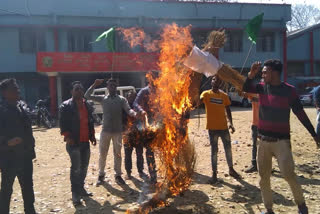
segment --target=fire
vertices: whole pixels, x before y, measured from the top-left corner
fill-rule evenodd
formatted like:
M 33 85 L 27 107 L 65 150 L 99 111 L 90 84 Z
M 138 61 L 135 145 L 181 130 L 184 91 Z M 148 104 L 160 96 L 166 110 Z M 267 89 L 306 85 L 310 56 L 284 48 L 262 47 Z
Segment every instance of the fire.
M 123 35 L 123 39 L 128 42 L 131 48 L 138 46 L 143 46 L 144 49 L 149 52 L 155 52 L 159 50 L 159 44 L 160 40 L 152 40 L 151 36 L 147 34 L 143 31 L 143 29 L 137 27 L 134 27 L 130 28 L 117 28 L 117 32 L 118 31 Z
M 175 24 L 165 26 L 161 35 L 161 39 L 159 44 L 161 49 L 159 58 L 160 76 L 154 83 L 157 89 L 152 100 L 156 100 L 155 106 L 160 106 L 158 113 L 163 117 L 163 121 L 165 132 L 162 136 L 158 136 L 155 140 L 156 150 L 159 151 L 162 165 L 160 168 L 165 177 L 164 185 L 166 185 L 173 196 L 177 195 L 188 188 L 191 182 L 191 176 L 190 171 L 193 172 L 194 156 L 190 153 L 191 160 L 186 159 L 188 155 L 184 154 L 186 147 L 188 152 L 192 152 L 192 148 L 188 148 L 190 144 L 187 133 L 188 129 L 187 125 L 188 121 L 185 117 L 187 113 L 191 110 L 192 106 L 191 100 L 189 96 L 189 88 L 191 81 L 190 76 L 192 72 L 179 64 L 189 51 L 192 46 L 192 39 L 190 31 L 190 27 L 179 27 Z
M 121 32 L 123 36 L 123 39 L 128 42 L 131 48 L 132 48 L 139 45 L 143 45 L 143 41 L 145 40 L 146 35 L 144 31 L 140 28 L 136 27 L 131 27 L 133 28 L 127 28 L 129 29 L 123 28 L 117 28 L 117 30 Z
M 151 95 L 149 103 L 152 107 L 156 118 L 162 122 L 161 130 L 156 135 L 151 145 L 155 152 L 159 156 L 161 165 L 157 166 L 164 179 L 163 183 L 157 188 L 157 191 L 151 200 L 139 207 L 138 213 L 147 213 L 154 207 L 165 206 L 166 197 L 175 196 L 188 189 L 191 183 L 195 160 L 195 155 L 194 146 L 190 141 L 188 137 L 188 120 L 187 116 L 192 108 L 192 103 L 189 94 L 189 87 L 191 83 L 191 79 L 192 71 L 189 70 L 182 66 L 182 61 L 189 52 L 193 45 L 190 31 L 191 27 L 180 27 L 175 24 L 164 26 L 160 41 L 156 41 L 157 45 L 160 49 L 159 65 L 160 73 L 158 78 L 154 80 L 151 76 L 147 76 L 148 80 L 153 83 L 156 89 Z M 156 124 L 150 124 L 149 129 L 152 130 Z M 140 40 L 146 36 L 144 36 L 137 40 Z M 131 214 L 131 211 L 126 212 Z M 130 35 L 134 34 L 132 31 Z

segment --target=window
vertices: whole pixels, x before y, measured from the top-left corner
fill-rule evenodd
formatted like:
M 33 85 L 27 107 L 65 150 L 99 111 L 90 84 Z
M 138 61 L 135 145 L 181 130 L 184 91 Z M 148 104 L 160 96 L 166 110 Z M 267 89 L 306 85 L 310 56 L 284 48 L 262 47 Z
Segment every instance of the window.
M 275 33 L 273 32 L 262 32 L 257 39 L 257 44 L 256 46 L 257 52 L 274 52 L 275 50 Z
M 67 33 L 68 47 L 68 51 L 71 52 L 90 52 L 92 51 L 92 47 L 90 43 L 91 41 L 92 43 L 91 33 L 86 31 L 70 31 Z
M 226 33 L 227 37 L 227 41 L 224 47 L 224 51 L 227 52 L 242 52 L 243 50 L 243 32 L 241 31 L 230 31 Z
M 304 62 L 298 62 L 292 61 L 288 61 L 287 66 L 288 64 L 288 76 L 290 77 L 301 76 L 305 76 L 304 73 L 305 69 L 305 65 Z
M 40 31 L 27 29 L 20 29 L 19 32 L 19 42 L 20 52 L 23 53 L 35 53 L 39 51 L 45 51 L 46 49 L 46 44 L 45 33 L 44 31 Z
M 315 64 L 315 68 L 314 72 L 316 75 L 320 75 L 320 62 L 316 62 Z

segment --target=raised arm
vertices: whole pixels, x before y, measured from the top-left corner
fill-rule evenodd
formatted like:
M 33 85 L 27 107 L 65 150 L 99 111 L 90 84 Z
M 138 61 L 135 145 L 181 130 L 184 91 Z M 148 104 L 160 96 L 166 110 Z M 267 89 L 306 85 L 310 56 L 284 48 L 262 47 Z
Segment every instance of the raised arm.
M 95 81 L 89 88 L 85 93 L 84 97 L 89 100 L 95 101 L 98 102 L 102 102 L 104 98 L 104 95 L 93 95 L 94 89 L 98 86 L 102 84 L 104 80 L 102 79 L 96 79 Z
M 244 92 L 255 93 L 259 93 L 260 89 L 260 85 L 259 84 L 255 84 L 253 80 L 259 71 L 261 66 L 261 62 L 254 62 L 251 67 L 250 71 L 248 75 L 248 77 L 245 82 L 243 86 L 243 90 Z

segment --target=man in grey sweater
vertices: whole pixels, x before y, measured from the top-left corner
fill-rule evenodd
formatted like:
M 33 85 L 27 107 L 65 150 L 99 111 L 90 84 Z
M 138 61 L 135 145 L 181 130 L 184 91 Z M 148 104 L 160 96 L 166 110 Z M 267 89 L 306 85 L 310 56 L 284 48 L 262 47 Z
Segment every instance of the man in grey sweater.
M 123 120 L 123 110 L 129 115 L 133 117 L 137 117 L 137 113 L 131 109 L 126 98 L 122 97 L 117 94 L 117 82 L 113 79 L 109 79 L 107 82 L 107 88 L 109 93 L 105 96 L 106 95 L 92 95 L 95 88 L 103 83 L 104 79 L 97 79 L 91 87 L 87 90 L 85 94 L 85 98 L 91 100 L 101 103 L 103 110 L 103 126 L 102 131 L 100 136 L 99 151 L 99 175 L 97 185 L 101 185 L 104 181 L 106 160 L 111 140 L 113 143 L 114 161 L 115 179 L 118 184 L 125 184 L 125 183 L 121 176 L 121 152 L 122 142 Z

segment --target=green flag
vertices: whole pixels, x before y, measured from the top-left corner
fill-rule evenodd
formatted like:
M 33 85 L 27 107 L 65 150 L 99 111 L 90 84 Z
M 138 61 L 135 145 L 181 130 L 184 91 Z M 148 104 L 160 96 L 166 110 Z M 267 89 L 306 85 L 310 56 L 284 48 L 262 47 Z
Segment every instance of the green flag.
M 106 39 L 106 45 L 109 51 L 110 50 L 111 52 L 115 52 L 115 41 L 114 43 L 115 37 L 115 28 L 113 27 L 108 30 L 104 32 L 99 36 L 97 38 L 95 41 L 96 42 L 98 42 L 102 40 L 102 39 Z
M 264 13 L 262 13 L 256 16 L 247 23 L 245 31 L 249 34 L 248 35 L 250 40 L 255 44 L 256 44 L 256 40 L 260 29 L 262 24 L 263 20 Z

